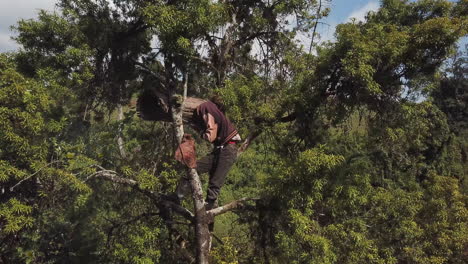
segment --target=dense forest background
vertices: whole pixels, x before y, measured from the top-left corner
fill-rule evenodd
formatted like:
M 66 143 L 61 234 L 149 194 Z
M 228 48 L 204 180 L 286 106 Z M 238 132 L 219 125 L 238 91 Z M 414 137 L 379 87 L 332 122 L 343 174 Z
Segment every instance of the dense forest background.
M 456 47 L 457 42 L 468 33 L 468 1 L 419 0 L 382 0 L 380 10 L 369 13 L 364 22 L 352 21 L 336 28 L 336 41 L 317 45 L 317 25 L 329 12 L 325 0 L 228 0 L 224 1 L 196 0 L 60 0 L 54 13 L 41 11 L 36 20 L 21 20 L 14 26 L 21 49 L 17 52 L 0 54 L 0 263 L 188 263 L 186 254 L 195 254 L 192 224 L 176 214 L 170 226 L 161 210 L 160 199 L 173 191 L 184 172 L 173 158 L 175 144 L 172 123 L 142 121 L 137 117 L 135 105 L 137 95 L 149 90 L 182 94 L 185 85 L 189 96 L 204 98 L 217 94 L 224 98 L 230 118 L 238 127 L 242 137 L 255 139 L 234 166 L 221 193 L 220 205 L 243 197 L 255 198 L 240 209 L 216 217 L 211 263 L 418 263 L 423 264 L 466 263 L 468 256 L 468 82 L 467 47 Z M 198 157 L 208 152 L 211 148 L 192 131 L 197 139 Z M 173 229 L 186 239 L 186 249 L 182 250 Z M 297 42 L 297 34 L 308 34 L 311 43 Z M 190 211 L 192 202 L 188 199 L 182 203 Z

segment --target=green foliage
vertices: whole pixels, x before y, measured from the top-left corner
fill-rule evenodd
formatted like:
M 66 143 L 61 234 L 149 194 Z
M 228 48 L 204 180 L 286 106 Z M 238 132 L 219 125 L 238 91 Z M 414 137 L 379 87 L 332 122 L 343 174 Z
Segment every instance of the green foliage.
M 0 159 L 2 194 L 0 202 L 0 221 L 2 226 L 0 236 L 3 242 L 0 248 L 1 255 L 15 260 L 19 256 L 25 254 L 29 256 L 29 251 L 16 254 L 15 245 L 26 242 L 14 238 L 17 237 L 28 237 L 31 230 L 41 224 L 42 219 L 40 211 L 45 210 L 44 205 L 59 198 L 61 191 L 63 196 L 67 192 L 68 202 L 73 202 L 73 198 L 77 198 L 75 203 L 78 208 L 82 206 L 90 192 L 90 188 L 62 166 L 57 165 L 62 162 L 53 158 L 54 138 L 63 130 L 67 123 L 64 117 L 55 112 L 58 100 L 49 94 L 44 83 L 39 80 L 30 79 L 18 72 L 10 56 L 0 55 L 0 96 L 2 102 L 0 106 L 0 124 L 1 128 L 0 137 Z M 35 257 L 25 257 L 28 261 L 32 261 Z M 73 161 L 69 168 L 73 171 Z M 59 210 L 59 206 L 53 210 Z M 61 206 L 66 206 L 66 202 Z
M 277 235 L 279 247 L 285 250 L 284 256 L 284 260 L 288 260 L 292 263 L 333 263 L 336 261 L 336 257 L 331 249 L 331 241 L 320 235 L 320 227 L 318 223 L 301 214 L 299 211 L 294 210 L 290 210 L 289 213 L 291 220 L 291 230 L 294 230 L 292 235 L 281 231 Z
M 239 253 L 235 246 L 233 242 L 233 238 L 229 237 L 224 237 L 223 240 L 223 244 L 213 249 L 212 253 L 211 251 L 211 256 L 213 263 L 220 264 L 238 264 L 238 258 Z
M 137 228 L 136 232 L 129 236 L 127 240 L 125 240 L 125 244 L 116 243 L 114 251 L 112 254 L 116 257 L 115 260 L 118 261 L 122 261 L 126 263 L 144 264 L 155 263 L 159 258 L 161 254 L 159 249 L 151 249 L 151 245 L 158 241 L 157 240 L 159 233 L 157 229 L 151 229 L 148 227 L 141 228 Z
M 2 231 L 2 237 L 6 235 L 14 233 L 19 231 L 24 228 L 31 227 L 35 219 L 27 215 L 31 214 L 32 209 L 31 207 L 20 203 L 17 199 L 11 198 L 7 203 L 1 204 L 0 211 L 0 217 L 2 217 L 6 223 Z
M 310 46 L 318 52 L 309 54 L 293 40 L 298 32 L 309 33 L 329 9 L 317 10 L 319 1 L 194 1 L 127 1 L 61 0 L 55 13 L 39 12 L 38 20 L 20 20 L 15 28 L 22 49 L 14 54 L 0 56 L 0 263 L 187 263 L 173 243 L 176 239 L 163 219 L 167 217 L 155 203 L 156 195 L 172 193 L 184 171 L 174 162 L 171 124 L 143 122 L 135 116 L 134 101 L 135 91 L 153 88 L 163 93 L 179 92 L 186 82 L 190 96 L 203 97 L 216 94 L 223 96 L 229 116 L 244 138 L 252 132 L 263 132 L 241 156 L 229 174 L 220 196 L 220 204 L 244 197 L 257 197 L 243 209 L 216 217 L 215 233 L 222 241 L 213 240 L 212 259 L 213 263 L 434 263 L 464 263 L 468 243 L 467 172 L 466 53 L 454 54 L 454 45 L 466 32 L 467 1 L 422 0 L 418 1 L 385 0 L 378 11 L 369 13 L 365 22 L 352 21 L 337 27 L 336 42 Z M 185 245 L 190 252 L 194 248 L 193 227 L 175 215 L 173 225 L 187 240 Z M 138 186 L 130 187 L 100 177 L 102 172 L 138 182 Z M 197 144 L 198 157 L 208 150 L 209 146 Z M 298 25 L 288 25 L 286 20 L 294 14 Z M 191 209 L 188 199 L 181 204 Z
M 39 11 L 38 20 L 20 20 L 14 29 L 20 33 L 15 41 L 22 44 L 25 50 L 21 51 L 17 55 L 17 59 L 21 70 L 31 75 L 36 74 L 40 76 L 46 76 L 50 74 L 54 74 L 55 79 L 65 84 L 70 88 L 74 88 L 78 89 L 90 81 L 93 76 L 93 66 L 90 58 L 92 55 L 90 48 L 85 42 L 86 37 L 76 24 L 71 23 L 65 18 L 55 13 L 50 14 L 43 11 Z M 42 55 L 47 50 L 48 56 Z M 48 74 L 40 73 L 47 70 Z
M 337 42 L 320 49 L 317 64 L 317 70 L 311 73 L 309 77 L 304 79 L 301 90 L 310 96 L 301 102 L 300 109 L 306 109 L 302 118 L 305 123 L 309 123 L 319 118 L 320 106 L 326 104 L 330 105 L 334 119 L 339 120 L 352 113 L 356 106 L 366 105 L 370 109 L 381 113 L 396 106 L 407 88 L 410 92 L 417 92 L 418 87 L 411 85 L 412 80 L 426 76 L 432 76 L 450 53 L 458 38 L 465 34 L 466 17 L 452 12 L 459 6 L 445 1 L 383 1 L 381 9 L 374 13 L 369 14 L 366 22 L 352 22 L 340 25 L 336 29 Z M 304 124 L 306 130 L 312 130 Z M 333 98 L 326 96 L 332 94 Z

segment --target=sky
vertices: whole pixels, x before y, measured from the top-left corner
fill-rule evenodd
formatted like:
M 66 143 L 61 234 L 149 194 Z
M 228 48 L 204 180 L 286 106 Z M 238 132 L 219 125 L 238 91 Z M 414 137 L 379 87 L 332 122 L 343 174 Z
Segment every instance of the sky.
M 44 9 L 50 11 L 54 11 L 57 0 L 0 0 L 0 52 L 12 51 L 17 50 L 19 46 L 10 38 L 16 34 L 10 27 L 16 24 L 18 20 L 36 18 L 39 10 Z M 317 28 L 320 35 L 319 41 L 321 42 L 329 40 L 333 40 L 336 25 L 347 22 L 354 17 L 356 20 L 363 21 L 368 11 L 376 11 L 379 7 L 379 0 L 331 0 L 330 6 L 331 12 L 329 16 L 321 21 Z M 467 43 L 467 37 L 461 41 L 462 45 Z M 305 47 L 307 44 L 307 40 L 304 35 L 303 40 Z
M 379 0 L 332 0 L 330 8 L 331 12 L 329 16 L 323 20 L 323 25 L 322 23 L 318 25 L 319 32 L 321 36 L 320 41 L 333 40 L 333 35 L 335 31 L 335 28 L 338 24 L 348 22 L 353 18 L 359 21 L 364 21 L 366 14 L 370 11 L 374 11 L 378 10 L 379 6 Z
M 56 0 L 0 0 L 0 52 L 13 51 L 18 49 L 18 45 L 10 38 L 16 34 L 10 28 L 11 26 L 16 24 L 18 20 L 36 18 L 39 10 L 43 9 L 54 12 Z M 352 16 L 359 20 L 363 20 L 366 13 L 371 10 L 377 10 L 379 4 L 378 0 L 332 0 L 331 7 L 331 14 L 323 22 L 327 24 L 327 25 L 322 24 L 317 27 L 321 36 L 320 41 L 323 41 L 333 39 L 334 28 L 340 23 L 347 22 Z
M 17 49 L 18 45 L 14 41 L 10 39 L 15 33 L 11 31 L 10 26 L 15 25 L 18 20 L 23 19 L 28 19 L 37 17 L 38 9 L 44 9 L 48 10 L 53 11 L 56 0 L 0 0 L 0 52 L 12 51 Z

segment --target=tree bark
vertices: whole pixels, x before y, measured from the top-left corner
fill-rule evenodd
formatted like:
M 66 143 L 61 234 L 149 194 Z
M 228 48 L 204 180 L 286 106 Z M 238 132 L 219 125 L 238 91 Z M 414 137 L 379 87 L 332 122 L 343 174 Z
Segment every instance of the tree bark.
M 123 111 L 123 107 L 124 106 L 120 105 L 118 107 L 118 118 L 119 122 L 118 135 L 117 141 L 120 154 L 123 159 L 126 159 L 127 157 L 125 149 L 125 143 L 123 139 L 123 126 L 122 122 L 124 118 Z
M 209 218 L 213 218 L 218 215 L 237 209 L 245 207 L 247 201 L 256 201 L 260 199 L 258 198 L 241 198 L 241 199 L 233 201 L 229 203 L 212 209 L 206 212 Z
M 197 264 L 208 264 L 209 252 L 210 248 L 211 236 L 209 230 L 208 223 L 208 219 L 205 208 L 202 189 L 201 183 L 196 169 L 186 169 L 190 180 L 190 184 L 192 188 L 192 194 L 195 210 L 195 226 L 196 244 L 196 248 Z
M 187 175 L 188 175 L 192 191 L 192 196 L 195 209 L 195 224 L 196 246 L 196 264 L 208 264 L 209 251 L 211 238 L 208 226 L 208 218 L 205 209 L 201 182 L 196 169 L 187 168 Z M 184 134 L 183 121 L 184 108 L 187 104 L 184 104 L 183 97 L 175 95 L 171 99 L 171 110 L 174 127 L 174 132 L 178 145 L 181 143 Z

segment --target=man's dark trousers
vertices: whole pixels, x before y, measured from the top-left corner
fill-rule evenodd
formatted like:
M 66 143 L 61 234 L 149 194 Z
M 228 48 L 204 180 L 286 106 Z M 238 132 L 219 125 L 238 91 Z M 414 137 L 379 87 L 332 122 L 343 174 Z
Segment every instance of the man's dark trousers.
M 209 154 L 201 159 L 197 161 L 197 172 L 200 174 L 205 173 L 209 173 L 209 180 L 207 194 L 207 202 L 212 203 L 217 200 L 221 188 L 225 182 L 226 176 L 232 166 L 237 158 L 237 148 L 235 144 L 227 144 L 222 147 L 217 147 Z

